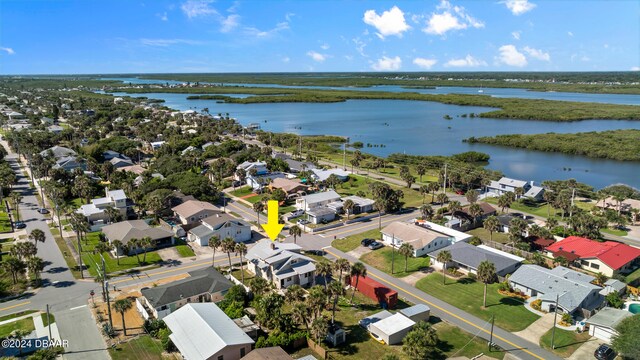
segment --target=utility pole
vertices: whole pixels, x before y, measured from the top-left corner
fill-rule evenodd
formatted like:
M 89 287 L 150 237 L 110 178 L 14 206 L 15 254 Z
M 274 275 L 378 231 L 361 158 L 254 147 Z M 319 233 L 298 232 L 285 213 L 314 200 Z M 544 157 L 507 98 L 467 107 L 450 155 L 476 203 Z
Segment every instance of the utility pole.
M 51 323 L 50 319 L 49 304 L 46 305 L 47 317 L 48 328 L 49 336 L 49 340 L 52 340 Z
M 447 174 L 447 164 L 445 163 L 444 179 L 443 186 L 443 193 L 446 193 Z
M 491 326 L 490 339 L 488 344 L 489 350 L 490 352 L 492 349 L 493 343 L 492 339 L 493 340 L 494 322 L 495 315 L 492 315 L 491 322 Z
M 569 218 L 573 217 L 572 216 L 572 211 L 574 206 L 575 192 L 575 188 L 573 188 L 572 191 L 571 204 Z
M 109 321 L 110 328 L 113 329 L 112 317 L 111 310 L 109 292 L 109 286 L 108 282 L 106 278 L 106 267 L 104 258 L 102 254 L 101 254 L 103 270 L 103 274 L 102 279 L 106 298 Z
M 392 266 L 391 270 L 392 276 L 394 273 L 394 265 L 395 249 L 394 251 L 395 245 L 395 237 L 393 233 L 392 235 L 392 242 L 391 246 L 392 250 Z
M 346 170 L 346 147 L 348 140 L 343 145 L 343 170 L 347 171 Z
M 554 345 L 555 335 L 556 325 L 558 309 L 559 294 L 556 295 L 556 300 L 554 312 L 554 319 L 552 331 L 551 346 L 552 349 L 555 350 L 555 343 Z

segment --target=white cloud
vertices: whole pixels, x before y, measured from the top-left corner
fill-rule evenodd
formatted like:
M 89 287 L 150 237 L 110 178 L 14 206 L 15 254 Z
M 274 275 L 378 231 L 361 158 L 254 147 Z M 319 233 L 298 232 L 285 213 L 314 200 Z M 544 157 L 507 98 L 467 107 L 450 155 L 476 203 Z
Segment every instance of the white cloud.
M 511 33 L 512 37 L 516 40 L 520 40 L 521 32 L 522 31 L 515 31 Z
M 186 16 L 191 19 L 200 16 L 215 15 L 219 13 L 213 8 L 208 5 L 213 2 L 210 0 L 189 0 L 181 5 L 181 9 Z
M 419 58 L 415 58 L 413 61 L 414 64 L 424 69 L 429 69 L 438 62 L 434 59 Z
M 393 6 L 390 10 L 382 12 L 382 14 L 378 15 L 375 10 L 367 10 L 364 14 L 363 21 L 367 24 L 377 28 L 377 35 L 382 39 L 386 36 L 394 35 L 402 38 L 402 33 L 410 29 L 410 26 L 406 23 L 403 12 L 397 6 Z
M 163 21 L 168 21 L 168 17 L 167 12 L 165 12 L 161 14 L 157 14 L 158 17 Z
M 261 30 L 254 27 L 249 27 L 245 28 L 245 32 L 247 35 L 254 36 L 258 38 L 267 38 L 272 36 L 284 30 L 288 30 L 289 26 L 288 22 L 281 22 L 276 24 L 275 28 L 268 30 Z
M 517 16 L 525 13 L 532 10 L 536 7 L 536 4 L 531 3 L 526 0 L 507 0 L 503 2 L 506 6 L 513 14 Z
M 282 56 L 282 62 L 286 63 L 290 62 L 290 58 L 288 56 L 284 56 L 283 58 Z
M 533 48 L 526 46 L 522 49 L 532 57 L 537 59 L 540 60 L 546 61 L 550 61 L 550 57 L 549 53 L 545 52 L 542 50 Z
M 440 4 L 437 6 L 437 10 L 443 10 L 439 13 L 432 13 L 427 22 L 427 27 L 423 29 L 424 32 L 435 35 L 443 35 L 447 32 L 453 30 L 461 30 L 469 27 L 480 28 L 484 27 L 484 23 L 470 16 L 466 11 L 464 7 L 458 6 L 453 6 L 446 0 L 442 0 Z
M 328 55 L 319 53 L 315 51 L 308 51 L 309 52 L 305 53 L 315 61 L 318 62 L 323 62 L 327 59 Z
M 172 45 L 180 44 L 193 45 L 200 45 L 204 43 L 202 41 L 185 39 L 153 39 L 143 38 L 139 40 L 141 44 L 146 46 L 161 47 L 168 47 Z
M 605 43 L 604 45 L 603 43 L 603 47 L 606 49 L 610 48 L 609 47 L 609 44 Z
M 363 57 L 367 57 L 369 56 L 364 53 L 364 48 L 365 48 L 367 44 L 359 38 L 355 38 L 351 40 L 354 42 L 356 51 Z
M 575 35 L 570 31 L 568 31 L 567 34 L 568 36 L 572 37 Z
M 447 67 L 470 67 L 487 66 L 487 63 L 485 61 L 481 60 L 475 58 L 470 55 L 468 55 L 464 58 L 458 59 L 452 59 L 448 61 L 445 65 Z
M 514 45 L 504 45 L 499 48 L 500 54 L 498 58 L 500 62 L 510 66 L 522 67 L 527 65 L 527 60 L 524 54 L 519 52 Z
M 15 53 L 15 52 L 12 48 L 6 47 L 0 47 L 0 51 L 4 51 L 9 55 L 14 55 Z
M 632 71 L 640 71 L 640 66 L 635 66 L 630 69 Z
M 330 45 L 326 43 L 323 44 L 319 47 L 324 50 L 328 50 L 330 47 Z
M 221 22 L 221 26 L 220 31 L 224 33 L 230 32 L 231 31 L 236 28 L 239 24 L 239 22 L 240 16 L 236 14 L 232 14 L 227 17 L 222 19 Z
M 402 62 L 401 58 L 398 55 L 392 58 L 385 56 L 379 59 L 374 63 L 371 66 L 372 69 L 378 71 L 392 71 L 399 70 L 401 66 Z
M 345 55 L 344 58 L 349 61 L 352 61 L 353 60 L 353 56 L 349 55 Z

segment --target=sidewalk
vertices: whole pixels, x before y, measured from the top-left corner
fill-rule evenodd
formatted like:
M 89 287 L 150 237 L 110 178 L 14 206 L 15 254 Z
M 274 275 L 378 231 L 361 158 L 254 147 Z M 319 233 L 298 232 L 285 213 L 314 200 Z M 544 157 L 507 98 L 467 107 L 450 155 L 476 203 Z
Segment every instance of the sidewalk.
M 35 328 L 36 336 L 39 338 L 45 337 L 49 338 L 49 328 L 44 326 L 41 315 L 41 313 L 36 313 L 33 317 Z M 61 340 L 57 326 L 55 322 L 50 324 L 51 330 L 51 338 L 54 340 L 59 341 Z M 42 315 L 46 316 L 46 312 Z

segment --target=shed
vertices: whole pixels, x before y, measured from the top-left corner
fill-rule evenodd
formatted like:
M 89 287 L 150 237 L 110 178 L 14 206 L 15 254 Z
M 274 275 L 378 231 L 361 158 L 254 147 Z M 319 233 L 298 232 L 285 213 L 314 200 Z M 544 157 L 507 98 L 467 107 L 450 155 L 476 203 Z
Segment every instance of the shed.
M 589 326 L 589 334 L 599 339 L 610 342 L 613 336 L 617 334 L 615 327 L 625 318 L 632 316 L 630 312 L 613 308 L 604 308 L 586 321 Z
M 374 323 L 387 318 L 393 316 L 393 314 L 386 310 L 382 311 L 364 318 L 359 321 L 359 325 L 364 328 L 368 330 L 369 330 L 369 326 Z
M 415 322 L 400 313 L 396 313 L 395 315 L 379 321 L 370 325 L 369 328 L 370 333 L 388 345 L 392 345 L 400 343 L 406 335 L 414 326 Z
M 428 321 L 430 316 L 430 309 L 427 305 L 423 304 L 418 304 L 401 310 L 398 312 L 415 322 L 424 321 Z

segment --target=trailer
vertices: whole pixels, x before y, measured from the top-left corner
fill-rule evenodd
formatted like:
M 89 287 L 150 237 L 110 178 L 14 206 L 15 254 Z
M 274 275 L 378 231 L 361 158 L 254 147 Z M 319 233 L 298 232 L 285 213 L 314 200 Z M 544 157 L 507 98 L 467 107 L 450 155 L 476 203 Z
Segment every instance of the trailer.
M 356 282 L 356 276 L 347 277 L 347 283 L 369 298 L 377 302 L 384 309 L 393 309 L 396 307 L 398 295 L 395 290 L 390 289 L 369 277 L 359 277 Z

